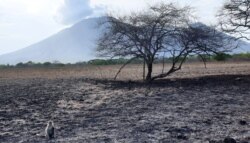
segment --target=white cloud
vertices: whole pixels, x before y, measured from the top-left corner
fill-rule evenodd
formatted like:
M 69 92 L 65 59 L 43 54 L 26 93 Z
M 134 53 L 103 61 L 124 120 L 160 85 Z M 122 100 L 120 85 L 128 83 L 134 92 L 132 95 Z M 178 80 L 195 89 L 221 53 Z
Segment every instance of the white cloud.
M 219 9 L 221 8 L 223 4 L 223 0 L 188 0 L 185 2 L 189 5 L 193 6 L 195 9 L 195 14 L 198 16 L 199 20 L 205 23 L 211 24 L 215 24 L 217 21 L 216 17 L 215 17 Z M 183 1 L 185 0 L 181 0 Z
M 58 31 L 64 27 L 54 21 L 53 16 L 56 12 L 62 0 L 52 0 L 54 1 L 48 0 L 0 0 L 0 54 L 5 54 L 3 53 L 11 52 L 30 45 L 43 39 Z
M 218 10 L 222 5 L 224 0 L 170 0 L 166 1 L 160 0 L 116 0 L 92 0 L 92 3 L 95 5 L 103 5 L 107 6 L 109 11 L 113 11 L 121 13 L 124 13 L 122 14 L 132 11 L 137 11 L 144 8 L 149 5 L 152 4 L 159 2 L 173 2 L 183 6 L 184 5 L 188 5 L 194 8 L 195 12 L 195 15 L 200 19 L 197 19 L 205 23 L 214 23 L 217 21 L 216 20 L 215 16 Z
M 66 25 L 75 23 L 82 19 L 90 17 L 94 15 L 96 15 L 96 13 L 101 14 L 99 13 L 103 11 L 103 8 L 99 6 L 92 6 L 90 0 L 64 0 L 64 1 L 63 5 L 59 8 L 57 15 L 56 14 L 55 18 L 59 23 L 66 24 Z

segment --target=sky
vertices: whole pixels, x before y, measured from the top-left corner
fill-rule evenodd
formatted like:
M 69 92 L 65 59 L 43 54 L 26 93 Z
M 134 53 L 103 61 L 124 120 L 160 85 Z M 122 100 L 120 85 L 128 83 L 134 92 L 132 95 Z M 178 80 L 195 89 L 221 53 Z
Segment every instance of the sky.
M 100 16 L 108 12 L 114 12 L 124 14 L 134 11 L 138 11 L 142 9 L 151 4 L 164 1 L 165 2 L 173 2 L 179 5 L 189 5 L 193 7 L 195 14 L 199 21 L 203 22 L 207 24 L 212 24 L 217 22 L 215 17 L 216 13 L 220 8 L 223 4 L 224 0 L 0 0 L 0 55 L 18 50 L 40 41 L 58 32 L 63 29 L 72 25 L 83 19 L 87 18 Z

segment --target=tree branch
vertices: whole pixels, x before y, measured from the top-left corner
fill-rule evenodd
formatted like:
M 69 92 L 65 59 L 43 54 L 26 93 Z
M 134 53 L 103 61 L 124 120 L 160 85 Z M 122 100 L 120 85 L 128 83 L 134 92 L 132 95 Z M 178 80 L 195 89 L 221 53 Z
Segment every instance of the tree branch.
M 132 58 L 126 62 L 126 63 L 121 66 L 119 70 L 116 74 L 114 78 L 114 80 L 116 80 L 118 76 L 124 67 L 130 63 L 138 57 L 133 57 L 135 58 Z

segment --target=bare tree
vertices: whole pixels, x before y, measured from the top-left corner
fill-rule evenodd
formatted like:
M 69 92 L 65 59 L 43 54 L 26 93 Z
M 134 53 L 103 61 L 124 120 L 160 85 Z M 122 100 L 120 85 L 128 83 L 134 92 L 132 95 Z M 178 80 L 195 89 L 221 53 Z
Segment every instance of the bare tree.
M 162 4 L 150 7 L 148 11 L 137 13 L 133 13 L 127 16 L 116 17 L 110 14 L 107 19 L 107 31 L 102 37 L 99 42 L 99 46 L 98 51 L 102 55 L 109 55 L 113 57 L 123 57 L 140 58 L 145 60 L 148 70 L 146 80 L 151 80 L 152 77 L 153 63 L 157 55 L 171 43 L 170 39 L 175 32 L 177 27 L 180 27 L 188 21 L 188 16 L 190 8 L 186 7 L 180 8 L 177 7 L 172 4 Z
M 219 18 L 219 23 L 223 31 L 233 35 L 239 39 L 241 38 L 244 39 L 250 40 L 249 34 L 250 24 L 250 0 L 228 0 L 224 5 L 220 12 L 218 16 Z
M 165 53 L 166 52 L 170 53 L 172 58 L 172 65 L 168 72 L 160 74 L 152 78 L 153 80 L 159 78 L 163 78 L 181 69 L 183 64 L 188 56 L 191 55 L 197 55 L 201 57 L 205 65 L 206 63 L 206 59 L 204 55 L 218 54 L 216 53 L 226 52 L 230 51 L 232 48 L 236 46 L 234 41 L 229 37 L 222 33 L 216 30 L 215 27 L 208 26 L 204 24 L 200 23 L 194 23 L 192 24 L 191 24 L 186 27 L 181 27 L 178 31 L 174 38 L 175 40 L 175 45 L 166 49 Z
M 216 52 L 218 47 L 224 47 L 218 43 L 223 43 L 221 37 L 219 37 L 218 33 L 213 30 L 199 26 L 190 26 L 191 20 L 191 7 L 178 7 L 173 4 L 168 4 L 160 3 L 159 5 L 151 6 L 147 11 L 143 11 L 139 13 L 135 13 L 125 16 L 120 16 L 108 15 L 104 23 L 107 28 L 106 32 L 99 40 L 99 46 L 97 50 L 100 56 L 123 57 L 128 57 L 132 59 L 139 58 L 145 60 L 148 72 L 146 78 L 147 81 L 165 77 L 174 72 L 181 69 L 181 67 L 188 55 L 192 53 L 199 53 L 203 52 L 207 53 L 211 51 Z M 162 53 L 167 53 L 168 55 L 172 55 L 173 65 L 169 71 L 155 76 L 152 75 L 153 69 L 153 64 L 158 55 L 162 55 Z

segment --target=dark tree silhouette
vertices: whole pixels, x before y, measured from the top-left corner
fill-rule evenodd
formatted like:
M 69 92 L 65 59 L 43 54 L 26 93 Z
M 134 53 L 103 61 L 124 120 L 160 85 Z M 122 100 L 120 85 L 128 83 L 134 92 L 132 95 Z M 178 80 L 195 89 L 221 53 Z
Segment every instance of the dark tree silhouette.
M 224 47 L 223 36 L 216 31 L 199 24 L 191 24 L 192 15 L 190 7 L 178 7 L 173 4 L 167 4 L 162 3 L 149 7 L 148 10 L 124 16 L 114 16 L 113 14 L 109 14 L 103 23 L 107 28 L 105 33 L 99 40 L 99 46 L 97 50 L 100 56 L 123 57 L 128 57 L 132 59 L 129 62 L 134 59 L 139 58 L 143 59 L 146 63 L 147 67 L 147 72 L 146 80 L 151 81 L 156 79 L 165 77 L 174 72 L 180 70 L 182 65 L 189 54 L 195 53 L 197 54 L 215 52 L 220 50 Z M 153 68 L 153 64 L 156 58 L 163 53 L 166 53 L 172 56 L 173 62 L 172 66 L 168 72 L 152 76 Z M 120 69 L 118 73 L 122 70 Z
M 236 44 L 231 38 L 226 36 L 225 34 L 215 30 L 215 27 L 210 27 L 205 25 L 201 23 L 194 23 L 196 24 L 191 24 L 186 27 L 184 27 L 180 28 L 174 38 L 175 42 L 174 41 L 175 45 L 171 47 L 167 48 L 165 52 L 169 52 L 171 54 L 172 58 L 172 65 L 168 72 L 156 76 L 152 79 L 163 78 L 181 69 L 183 64 L 188 56 L 191 55 L 196 55 L 200 56 L 204 63 L 205 65 L 206 63 L 206 58 L 204 58 L 208 55 L 216 54 L 229 51 L 237 45 L 234 44 Z
M 244 39 L 250 40 L 249 34 L 250 24 L 250 0 L 230 0 L 225 3 L 218 16 L 219 19 L 219 23 L 223 31 L 233 35 L 239 39 L 241 38 Z

